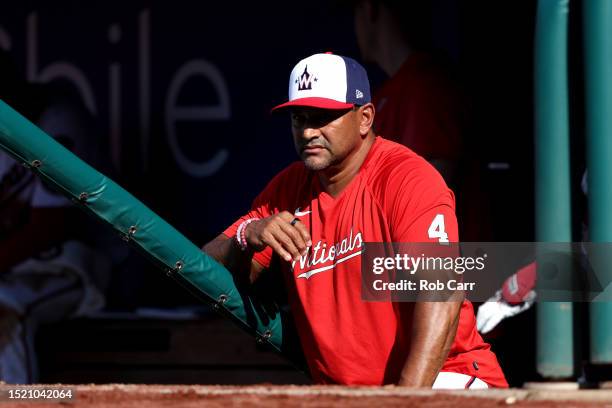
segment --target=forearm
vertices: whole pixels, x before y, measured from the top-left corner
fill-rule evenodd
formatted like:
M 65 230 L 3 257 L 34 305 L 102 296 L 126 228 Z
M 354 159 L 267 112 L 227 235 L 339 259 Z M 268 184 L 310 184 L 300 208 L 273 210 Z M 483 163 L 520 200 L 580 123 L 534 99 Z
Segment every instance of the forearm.
M 408 357 L 402 370 L 399 385 L 414 387 L 431 387 L 445 361 L 456 334 L 459 317 L 461 302 L 420 302 L 415 304 L 413 324 L 411 334 L 411 343 Z
M 251 251 L 242 251 L 238 246 L 235 240 L 224 235 L 225 234 L 221 234 L 213 240 L 203 246 L 202 250 L 217 261 L 225 266 L 229 271 L 239 274 L 245 274 L 247 270 L 249 279 L 252 283 L 263 269 L 257 262 L 253 260 Z
M 237 247 L 233 240 L 222 234 L 221 234 L 214 239 L 203 246 L 202 250 L 217 261 L 227 267 L 230 267 L 233 262 L 235 261 L 236 257 L 240 255 Z

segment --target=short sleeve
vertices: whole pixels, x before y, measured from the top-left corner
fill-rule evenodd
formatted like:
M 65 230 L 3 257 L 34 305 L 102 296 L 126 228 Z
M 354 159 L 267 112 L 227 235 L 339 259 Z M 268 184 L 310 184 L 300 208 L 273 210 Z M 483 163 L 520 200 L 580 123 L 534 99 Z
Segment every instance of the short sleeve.
M 265 204 L 265 197 L 267 190 L 266 188 L 257 198 L 253 204 L 251 210 L 237 220 L 222 233 L 232 240 L 235 236 L 238 228 L 242 222 L 251 218 L 265 218 L 273 214 L 271 211 L 269 206 Z M 270 247 L 266 247 L 263 251 L 254 253 L 253 258 L 256 261 L 265 268 L 268 268 L 271 262 L 273 252 Z M 262 202 L 258 205 L 256 202 Z
M 458 242 L 458 225 L 455 213 L 454 195 L 437 171 L 431 165 L 424 163 L 408 172 L 400 169 L 392 179 L 398 180 L 393 190 L 392 206 L 390 210 L 390 226 L 393 242 Z
M 291 189 L 300 183 L 288 182 L 288 180 L 295 180 L 297 166 L 291 166 L 273 178 L 259 195 L 255 198 L 249 211 L 237 220 L 222 233 L 228 237 L 233 239 L 239 226 L 242 222 L 251 218 L 265 218 L 271 215 L 276 214 L 288 208 L 287 202 L 288 198 L 294 196 L 296 192 Z M 272 261 L 273 251 L 271 247 L 267 247 L 263 250 L 255 253 L 252 258 L 265 268 L 269 267 Z
M 432 242 L 438 242 L 442 243 L 449 242 L 458 242 L 458 226 L 456 217 L 453 209 L 446 205 L 439 205 L 428 210 L 420 215 L 408 226 L 404 229 L 400 231 L 397 242 L 417 242 L 421 243 Z

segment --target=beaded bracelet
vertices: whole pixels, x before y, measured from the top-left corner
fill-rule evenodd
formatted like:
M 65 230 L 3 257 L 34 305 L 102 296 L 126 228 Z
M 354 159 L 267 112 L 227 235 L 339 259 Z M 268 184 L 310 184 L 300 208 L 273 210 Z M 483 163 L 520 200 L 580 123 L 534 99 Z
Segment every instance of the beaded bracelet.
M 246 251 L 247 247 L 248 247 L 248 243 L 246 240 L 246 227 L 252 222 L 259 220 L 259 218 L 251 218 L 242 222 L 239 226 L 236 233 L 235 238 L 236 241 L 238 245 L 242 251 Z

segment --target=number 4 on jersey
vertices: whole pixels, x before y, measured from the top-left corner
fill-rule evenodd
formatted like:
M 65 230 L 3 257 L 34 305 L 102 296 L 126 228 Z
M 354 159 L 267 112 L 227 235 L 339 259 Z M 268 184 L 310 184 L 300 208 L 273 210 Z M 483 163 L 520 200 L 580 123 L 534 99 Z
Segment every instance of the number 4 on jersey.
M 445 231 L 444 217 L 443 214 L 437 214 L 434 218 L 428 230 L 428 237 L 431 239 L 438 239 L 438 242 L 443 243 L 448 243 L 448 235 Z

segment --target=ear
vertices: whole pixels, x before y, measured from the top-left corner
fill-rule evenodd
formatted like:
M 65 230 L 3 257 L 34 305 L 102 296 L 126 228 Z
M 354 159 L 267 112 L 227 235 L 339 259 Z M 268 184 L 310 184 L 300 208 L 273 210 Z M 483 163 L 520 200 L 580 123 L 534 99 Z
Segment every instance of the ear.
M 359 114 L 359 120 L 360 134 L 365 137 L 370 131 L 373 125 L 373 121 L 375 116 L 375 109 L 373 103 L 367 103 L 359 108 L 358 112 Z

